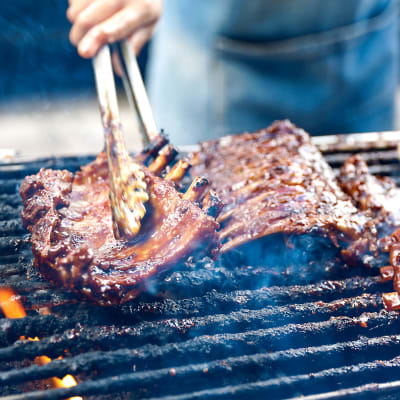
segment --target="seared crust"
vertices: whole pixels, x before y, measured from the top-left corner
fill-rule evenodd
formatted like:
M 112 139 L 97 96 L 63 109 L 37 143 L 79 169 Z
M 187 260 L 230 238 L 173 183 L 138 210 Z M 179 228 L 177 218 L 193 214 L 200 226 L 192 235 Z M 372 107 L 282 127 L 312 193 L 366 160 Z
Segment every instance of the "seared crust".
M 348 259 L 356 252 L 368 251 L 367 243 L 354 243 L 365 231 L 368 218 L 360 212 L 337 184 L 333 172 L 311 140 L 308 134 L 287 121 L 280 121 L 258 132 L 224 137 L 218 140 L 202 143 L 200 151 L 193 156 L 193 165 L 192 174 L 204 176 L 209 179 L 218 195 L 226 205 L 218 219 L 221 224 L 220 235 L 223 253 L 251 241 L 274 234 L 293 235 L 311 234 L 326 237 L 334 246 L 345 248 L 352 242 L 352 249 L 347 255 Z
M 45 277 L 63 286 L 73 290 L 102 305 L 120 304 L 130 300 L 146 289 L 147 278 L 161 273 L 185 260 L 192 255 L 199 257 L 207 255 L 216 257 L 219 250 L 219 242 L 217 233 L 218 223 L 192 201 L 183 199 L 181 194 L 177 192 L 172 183 L 156 176 L 144 167 L 145 179 L 150 195 L 147 212 L 140 232 L 130 243 L 124 239 L 115 239 L 113 234 L 109 194 L 108 172 L 105 155 L 101 153 L 95 161 L 83 167 L 74 175 L 67 171 L 42 170 L 36 175 L 26 177 L 19 190 L 23 201 L 22 221 L 32 234 L 32 248 L 36 265 Z
M 377 222 L 387 225 L 393 228 L 400 226 L 400 190 L 391 178 L 375 176 L 370 173 L 368 165 L 362 157 L 358 155 L 351 155 L 345 162 L 340 170 L 338 181 L 341 187 L 354 201 L 359 209 L 369 213 L 372 217 L 377 219 Z

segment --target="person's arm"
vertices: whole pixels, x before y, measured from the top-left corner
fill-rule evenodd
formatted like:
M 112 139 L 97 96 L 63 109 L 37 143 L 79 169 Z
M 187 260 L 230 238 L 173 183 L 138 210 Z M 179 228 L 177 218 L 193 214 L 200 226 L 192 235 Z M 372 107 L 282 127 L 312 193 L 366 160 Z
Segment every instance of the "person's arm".
M 70 35 L 70 40 L 77 48 L 80 55 L 85 58 L 89 58 L 95 55 L 102 45 L 115 42 L 124 38 L 128 38 L 137 55 L 145 43 L 149 40 L 162 11 L 162 0 L 69 0 L 69 7 L 67 11 L 67 17 L 72 24 Z

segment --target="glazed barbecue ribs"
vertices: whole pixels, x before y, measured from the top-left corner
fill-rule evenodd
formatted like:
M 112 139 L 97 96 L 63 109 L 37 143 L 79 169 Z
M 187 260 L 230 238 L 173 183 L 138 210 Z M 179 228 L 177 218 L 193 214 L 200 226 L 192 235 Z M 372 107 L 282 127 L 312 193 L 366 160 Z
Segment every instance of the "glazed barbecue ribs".
M 68 171 L 42 170 L 36 175 L 26 177 L 20 188 L 24 208 L 22 214 L 23 223 L 32 234 L 32 248 L 36 265 L 44 277 L 83 295 L 87 298 L 102 305 L 120 304 L 130 300 L 145 290 L 149 278 L 158 275 L 184 261 L 190 256 L 199 257 L 207 255 L 216 258 L 219 248 L 219 242 L 216 230 L 218 226 L 215 218 L 221 208 L 219 200 L 212 192 L 208 192 L 208 182 L 203 178 L 196 178 L 184 194 L 177 192 L 175 184 L 182 179 L 190 164 L 180 159 L 161 179 L 160 175 L 174 155 L 172 148 L 167 146 L 159 151 L 164 142 L 162 138 L 136 159 L 143 164 L 150 157 L 156 155 L 149 167 L 142 166 L 149 195 L 146 212 L 139 234 L 130 240 L 114 238 L 109 197 L 108 165 L 104 153 L 100 154 L 95 161 L 83 167 L 74 175 Z
M 346 193 L 352 198 L 359 209 L 369 214 L 372 218 L 376 218 L 376 222 L 380 227 L 384 234 L 392 233 L 390 231 L 400 226 L 400 190 L 392 179 L 388 177 L 381 177 L 375 176 L 370 173 L 368 165 L 362 157 L 358 155 L 353 155 L 346 160 L 341 169 L 338 178 L 339 184 L 345 193 Z
M 378 256 L 386 252 L 386 259 L 397 259 L 387 271 L 400 289 L 400 267 L 396 267 L 400 252 L 400 231 L 389 238 L 400 220 L 392 205 L 398 202 L 400 192 L 389 179 L 372 177 L 363 161 L 355 157 L 345 163 L 338 183 L 333 172 L 306 132 L 287 121 L 280 121 L 258 132 L 225 137 L 201 144 L 200 150 L 191 156 L 193 182 L 183 195 L 177 189 L 190 164 L 180 159 L 171 169 L 168 165 L 174 157 L 174 152 L 161 135 L 146 151 L 135 157 L 142 167 L 149 198 L 139 234 L 132 239 L 114 239 L 109 198 L 108 169 L 105 154 L 100 154 L 95 161 L 85 166 L 74 175 L 67 171 L 42 170 L 36 175 L 25 178 L 20 190 L 24 208 L 22 215 L 24 225 L 32 232 L 32 248 L 36 264 L 46 278 L 71 289 L 102 305 L 125 303 L 147 290 L 153 278 L 189 258 L 214 257 L 237 248 L 249 265 L 270 265 L 278 268 L 317 262 L 322 267 L 326 260 L 344 260 L 347 264 L 379 265 Z M 213 189 L 209 192 L 208 179 Z
M 370 241 L 364 240 L 367 231 L 369 236 L 368 218 L 355 207 L 350 199 L 338 186 L 332 170 L 312 143 L 308 134 L 287 121 L 282 121 L 258 132 L 224 137 L 218 140 L 202 143 L 200 151 L 192 155 L 193 173 L 205 176 L 210 182 L 225 206 L 218 219 L 221 226 L 219 233 L 222 244 L 221 252 L 226 252 L 235 248 L 242 249 L 249 262 L 259 262 L 268 259 L 272 253 L 278 253 L 273 262 L 283 263 L 305 261 L 339 253 L 341 252 L 348 262 L 357 262 L 359 257 L 369 252 Z M 289 245 L 292 251 L 285 251 Z
M 353 155 L 346 160 L 341 169 L 339 174 L 338 181 L 343 190 L 351 197 L 357 206 L 371 217 L 378 233 L 378 248 L 382 261 L 387 261 L 388 265 L 380 268 L 381 276 L 384 281 L 393 280 L 393 284 L 395 292 L 383 294 L 383 301 L 387 310 L 400 310 L 400 205 L 400 190 L 392 179 L 388 177 L 380 177 L 372 175 L 369 170 L 367 163 L 358 155 Z

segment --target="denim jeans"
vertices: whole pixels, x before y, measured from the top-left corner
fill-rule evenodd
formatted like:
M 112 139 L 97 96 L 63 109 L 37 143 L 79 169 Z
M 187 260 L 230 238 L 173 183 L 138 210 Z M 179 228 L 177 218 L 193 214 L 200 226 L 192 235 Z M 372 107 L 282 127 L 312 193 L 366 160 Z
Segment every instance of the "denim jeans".
M 389 0 L 203 0 L 196 2 L 189 0 L 165 0 L 165 11 L 152 45 L 148 74 L 150 95 L 157 122 L 171 137 L 175 144 L 189 144 L 227 134 L 259 129 L 278 119 L 287 118 L 314 134 L 324 134 L 384 130 L 394 128 L 394 105 L 397 82 L 398 40 L 398 2 Z

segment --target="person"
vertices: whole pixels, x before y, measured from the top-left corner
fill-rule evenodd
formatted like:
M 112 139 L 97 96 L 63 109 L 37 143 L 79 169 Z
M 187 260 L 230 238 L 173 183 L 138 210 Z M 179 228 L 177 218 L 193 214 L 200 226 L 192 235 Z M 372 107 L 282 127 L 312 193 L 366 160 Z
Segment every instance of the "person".
M 68 19 L 72 24 L 69 37 L 72 44 L 76 46 L 79 54 L 85 58 L 90 58 L 94 56 L 102 45 L 128 38 L 137 55 L 143 46 L 151 37 L 162 10 L 162 0 L 69 0 L 69 6 L 66 13 Z
M 197 2 L 186 0 L 165 1 L 163 14 L 151 46 L 148 79 L 150 98 L 158 125 L 169 133 L 174 144 L 189 144 L 227 134 L 258 130 L 274 120 L 287 118 L 314 134 L 343 133 L 394 129 L 398 65 L 398 2 L 394 0 L 279 0 L 204 0 Z M 161 14 L 161 0 L 71 0 L 67 15 L 73 25 L 69 36 L 83 57 L 92 57 L 102 44 L 129 37 L 136 53 L 150 37 Z

